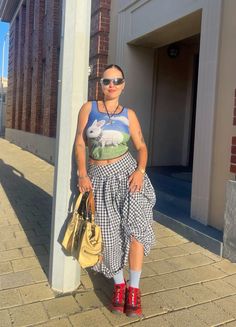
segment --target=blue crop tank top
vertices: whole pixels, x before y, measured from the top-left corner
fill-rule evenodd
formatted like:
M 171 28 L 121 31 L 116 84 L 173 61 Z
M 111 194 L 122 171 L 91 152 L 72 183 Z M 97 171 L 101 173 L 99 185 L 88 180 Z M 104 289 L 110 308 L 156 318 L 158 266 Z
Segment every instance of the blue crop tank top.
M 100 112 L 96 101 L 92 101 L 92 106 L 91 111 L 89 115 L 87 124 L 85 129 L 86 133 L 89 152 L 89 156 L 93 159 L 98 160 L 112 159 L 118 157 L 122 155 L 128 151 L 128 142 L 130 138 L 129 124 L 128 115 L 128 109 L 124 107 L 120 113 L 112 115 L 110 118 L 106 112 Z

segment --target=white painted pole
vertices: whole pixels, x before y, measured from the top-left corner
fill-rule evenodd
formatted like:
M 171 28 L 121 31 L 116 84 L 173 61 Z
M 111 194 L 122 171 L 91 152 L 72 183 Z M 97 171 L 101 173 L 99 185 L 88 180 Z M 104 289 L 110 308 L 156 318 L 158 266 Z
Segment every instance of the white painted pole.
M 58 239 L 65 221 L 71 208 L 72 199 L 77 195 L 76 183 L 77 185 L 76 170 L 73 153 L 73 148 L 76 130 L 78 111 L 82 104 L 87 100 L 88 78 L 89 54 L 90 30 L 91 0 L 71 0 L 69 1 L 63 0 L 63 8 L 61 46 L 61 50 L 59 76 L 58 103 L 58 109 L 56 157 L 54 184 L 53 211 L 52 220 L 50 260 L 49 269 L 49 282 L 54 290 L 65 293 L 75 290 L 80 285 L 80 267 L 77 261 L 64 254 Z

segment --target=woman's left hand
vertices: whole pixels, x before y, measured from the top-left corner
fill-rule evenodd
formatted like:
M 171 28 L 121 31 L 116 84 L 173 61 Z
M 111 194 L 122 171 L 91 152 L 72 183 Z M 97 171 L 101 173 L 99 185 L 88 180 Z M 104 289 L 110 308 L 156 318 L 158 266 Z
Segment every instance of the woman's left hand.
M 129 191 L 133 193 L 136 192 L 140 192 L 142 188 L 143 184 L 144 174 L 139 171 L 135 170 L 130 176 L 128 180 L 129 184 Z

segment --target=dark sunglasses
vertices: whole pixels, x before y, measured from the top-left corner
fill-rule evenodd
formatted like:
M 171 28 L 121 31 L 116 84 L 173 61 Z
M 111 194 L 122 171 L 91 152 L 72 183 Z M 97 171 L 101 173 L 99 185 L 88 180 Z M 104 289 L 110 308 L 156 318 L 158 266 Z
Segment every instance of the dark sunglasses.
M 110 79 L 106 78 L 101 78 L 100 82 L 105 86 L 108 86 L 112 81 L 113 85 L 120 85 L 124 82 L 124 78 L 114 78 Z

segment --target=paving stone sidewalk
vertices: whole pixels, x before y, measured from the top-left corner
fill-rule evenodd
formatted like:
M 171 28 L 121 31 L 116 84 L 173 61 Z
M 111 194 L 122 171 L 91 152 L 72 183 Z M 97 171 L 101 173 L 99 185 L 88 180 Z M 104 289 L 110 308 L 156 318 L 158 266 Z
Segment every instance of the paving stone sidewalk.
M 95 274 L 90 271 L 82 271 L 81 284 L 73 294 L 59 295 L 51 290 L 48 281 L 48 272 L 53 175 L 54 170 L 53 166 L 3 139 L 0 139 L 0 327 L 42 326 L 46 327 L 87 326 L 99 327 L 116 326 L 151 327 L 161 326 L 184 327 L 224 326 L 231 327 L 236 326 L 236 265 L 187 240 L 169 229 L 157 223 L 154 227 L 158 242 L 149 256 L 145 258 L 141 283 L 144 317 L 141 321 L 123 316 L 117 316 L 110 313 L 107 308 L 111 294 L 112 284 L 99 274 Z

